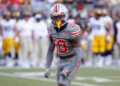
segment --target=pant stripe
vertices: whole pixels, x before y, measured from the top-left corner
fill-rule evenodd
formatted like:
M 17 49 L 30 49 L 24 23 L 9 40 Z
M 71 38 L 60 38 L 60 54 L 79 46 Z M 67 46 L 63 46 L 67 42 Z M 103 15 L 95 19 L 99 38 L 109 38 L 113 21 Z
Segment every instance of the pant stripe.
M 75 76 L 77 72 L 80 65 L 80 62 L 79 62 L 75 72 L 73 78 L 72 77 L 72 81 Z

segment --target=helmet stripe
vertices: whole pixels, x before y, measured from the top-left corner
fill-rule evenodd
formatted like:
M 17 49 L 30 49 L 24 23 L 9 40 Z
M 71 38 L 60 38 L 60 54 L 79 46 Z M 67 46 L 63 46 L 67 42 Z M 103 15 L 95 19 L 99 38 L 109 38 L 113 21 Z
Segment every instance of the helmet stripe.
M 55 7 L 55 11 L 57 14 L 58 10 L 58 4 L 56 4 Z

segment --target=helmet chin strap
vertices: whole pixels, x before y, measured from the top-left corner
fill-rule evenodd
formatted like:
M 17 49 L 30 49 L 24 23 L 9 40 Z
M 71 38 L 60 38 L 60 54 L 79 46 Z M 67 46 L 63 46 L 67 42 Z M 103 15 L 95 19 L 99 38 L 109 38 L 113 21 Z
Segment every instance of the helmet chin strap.
M 61 21 L 57 21 L 59 22 L 56 22 L 56 24 L 58 27 L 58 29 L 60 29 L 61 23 Z

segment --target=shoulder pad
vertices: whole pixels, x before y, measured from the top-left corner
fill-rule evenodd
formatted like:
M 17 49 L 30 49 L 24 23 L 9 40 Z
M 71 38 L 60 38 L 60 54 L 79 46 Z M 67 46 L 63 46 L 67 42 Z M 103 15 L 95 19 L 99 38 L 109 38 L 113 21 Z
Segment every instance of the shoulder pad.
M 81 30 L 79 25 L 73 23 L 73 24 L 68 25 L 72 28 L 70 28 L 71 36 L 73 36 L 80 35 L 81 31 Z

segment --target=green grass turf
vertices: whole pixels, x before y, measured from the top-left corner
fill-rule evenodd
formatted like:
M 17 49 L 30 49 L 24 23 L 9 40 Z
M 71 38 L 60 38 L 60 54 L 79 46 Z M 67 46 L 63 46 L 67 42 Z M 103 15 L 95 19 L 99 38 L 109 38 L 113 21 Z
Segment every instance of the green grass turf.
M 110 68 L 80 68 L 77 73 L 76 76 L 73 81 L 76 82 L 82 83 L 95 85 L 102 86 L 120 86 L 120 67 L 112 67 Z M 42 81 L 40 80 L 29 79 L 29 75 L 27 78 L 22 77 L 21 79 L 18 75 L 18 77 L 7 76 L 3 75 L 0 74 L 0 86 L 57 86 L 55 82 Z M 30 73 L 37 72 L 44 72 L 44 69 L 0 69 L 0 73 L 10 74 L 13 74 L 14 76 L 14 73 L 19 72 L 32 72 Z M 91 79 L 92 78 L 95 77 L 103 78 L 111 80 L 110 82 L 97 82 Z M 84 80 L 76 80 L 76 77 L 82 77 L 86 79 Z M 39 79 L 39 78 L 43 78 L 44 80 L 44 77 L 42 76 L 34 76 Z M 49 79 L 53 79 L 56 80 L 55 76 L 53 76 Z M 52 73 L 55 73 L 55 69 L 52 69 Z M 83 86 L 81 85 L 70 85 L 73 86 Z
M 53 86 L 56 84 L 54 83 L 49 83 L 36 80 L 23 79 L 19 78 L 8 77 L 4 76 L 0 76 L 0 86 Z

